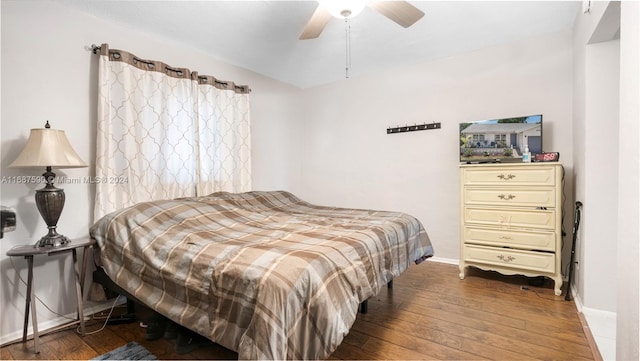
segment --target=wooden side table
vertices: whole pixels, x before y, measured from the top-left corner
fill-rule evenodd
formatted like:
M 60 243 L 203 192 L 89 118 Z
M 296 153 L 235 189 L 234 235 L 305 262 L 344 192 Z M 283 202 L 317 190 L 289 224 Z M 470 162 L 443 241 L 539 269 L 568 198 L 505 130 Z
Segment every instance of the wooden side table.
M 39 353 L 39 338 L 36 314 L 36 303 L 35 294 L 33 288 L 33 264 L 34 256 L 43 255 L 48 256 L 65 252 L 71 252 L 73 257 L 74 272 L 76 281 L 77 307 L 77 312 L 78 320 L 73 322 L 79 322 L 81 335 L 84 336 L 85 330 L 83 308 L 83 290 L 88 256 L 85 252 L 95 244 L 95 240 L 88 238 L 81 238 L 83 239 L 72 240 L 68 243 L 59 247 L 43 247 L 37 248 L 32 245 L 17 246 L 7 251 L 7 256 L 24 256 L 28 263 L 28 274 L 26 300 L 24 324 L 22 341 L 27 342 L 27 334 L 29 314 L 29 310 L 31 309 L 34 343 L 35 353 Z M 78 248 L 84 248 L 82 263 L 82 268 L 78 269 L 77 252 Z

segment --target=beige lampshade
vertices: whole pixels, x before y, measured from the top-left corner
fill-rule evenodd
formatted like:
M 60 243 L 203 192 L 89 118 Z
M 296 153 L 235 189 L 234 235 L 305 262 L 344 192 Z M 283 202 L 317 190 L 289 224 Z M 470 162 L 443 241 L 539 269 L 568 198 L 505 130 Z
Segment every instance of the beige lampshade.
M 71 146 L 66 136 L 64 131 L 50 128 L 39 128 L 37 129 L 31 129 L 29 138 L 25 147 L 19 155 L 9 166 L 10 168 L 23 167 L 46 167 L 50 166 L 53 168 L 79 168 L 87 166 Z

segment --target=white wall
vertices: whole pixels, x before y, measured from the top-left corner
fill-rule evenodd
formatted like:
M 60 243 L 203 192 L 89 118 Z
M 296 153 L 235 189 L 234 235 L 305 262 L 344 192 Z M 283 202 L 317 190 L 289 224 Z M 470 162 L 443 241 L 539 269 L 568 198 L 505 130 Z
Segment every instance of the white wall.
M 412 214 L 422 221 L 432 240 L 437 257 L 455 260 L 459 259 L 459 122 L 536 114 L 544 114 L 544 151 L 559 151 L 568 175 L 566 183 L 567 204 L 572 204 L 572 185 L 571 68 L 571 32 L 561 32 L 501 46 L 493 47 L 436 61 L 351 79 L 304 91 L 305 105 L 308 109 L 304 129 L 303 198 L 316 203 L 402 211 Z M 442 129 L 386 135 L 386 127 L 426 122 L 441 122 Z
M 585 144 L 584 161 L 584 188 L 582 218 L 576 267 L 580 288 L 577 302 L 582 303 L 582 310 L 589 325 L 603 357 L 609 361 L 615 353 L 615 318 L 617 293 L 615 288 L 617 271 L 618 228 L 614 226 L 618 219 L 618 183 L 619 109 L 619 82 L 620 78 L 619 59 L 620 42 L 612 40 L 587 45 L 585 75 L 586 97 L 584 125 Z
M 601 292 L 609 288 L 613 291 L 616 279 L 616 267 L 618 231 L 616 226 L 618 217 L 618 168 L 619 124 L 619 81 L 620 77 L 619 64 L 619 41 L 613 40 L 589 45 L 586 50 L 586 97 L 584 125 L 585 138 L 581 141 L 586 145 L 584 153 L 584 188 L 582 221 L 580 227 L 583 228 L 581 235 L 582 252 L 576 268 L 589 283 L 581 290 L 581 297 L 585 306 L 601 310 L 616 312 L 616 299 L 615 292 Z M 603 269 L 610 270 L 602 273 Z
M 604 359 L 637 360 L 639 340 L 639 290 L 638 269 L 639 222 L 639 167 L 640 151 L 638 146 L 640 106 L 640 58 L 638 48 L 640 41 L 640 5 L 636 2 L 591 2 L 591 11 L 576 18 L 573 35 L 574 62 L 574 111 L 573 124 L 574 128 L 576 199 L 585 201 L 585 228 L 581 227 L 579 261 L 584 265 L 577 272 L 578 279 L 576 303 L 583 305 L 586 318 Z M 613 337 L 612 344 L 608 344 L 606 335 Z M 596 138 L 605 142 L 594 144 Z
M 593 51 L 589 52 L 589 43 L 596 33 L 602 33 L 597 30 L 609 6 L 609 2 L 591 2 L 588 12 L 577 14 L 573 30 L 573 110 L 575 185 L 575 199 L 584 203 L 583 216 L 577 238 L 575 279 L 574 288 L 576 292 L 575 300 L 580 310 L 584 313 L 603 358 L 608 360 L 615 357 L 615 321 L 616 291 L 611 283 L 607 285 L 605 281 L 615 272 L 615 268 L 602 267 L 598 273 L 599 266 L 598 249 L 608 256 L 600 261 L 607 266 L 616 259 L 604 245 L 609 246 L 613 244 L 617 247 L 617 238 L 608 238 L 608 242 L 595 238 L 601 226 L 597 226 L 598 210 L 598 200 L 601 195 L 608 194 L 617 201 L 618 195 L 593 186 L 601 182 L 607 183 L 605 174 L 599 174 L 598 166 L 602 164 L 601 160 L 597 163 L 588 159 L 587 153 L 601 148 L 593 143 L 597 133 L 598 123 L 596 114 L 591 112 L 601 107 L 606 114 L 607 105 L 601 106 L 598 98 L 596 74 L 586 72 L 588 67 L 595 72 L 609 70 L 602 61 L 612 51 L 611 47 L 596 45 Z M 608 176 L 617 181 L 618 175 L 609 173 Z M 604 311 L 598 310 L 595 304 L 604 305 Z M 607 104 L 611 108 L 611 99 L 606 96 Z M 614 146 L 605 139 L 605 144 L 610 147 Z M 607 211 L 616 206 L 609 204 Z M 599 120 L 607 125 L 609 121 Z M 589 135 L 592 143 L 587 143 Z M 594 237 L 588 236 L 591 232 Z
M 640 356 L 639 348 L 640 340 L 639 324 L 640 320 L 639 312 L 640 284 L 639 278 L 640 270 L 639 254 L 640 234 L 640 149 L 638 142 L 640 135 L 640 46 L 640 3 L 626 1 L 621 4 L 620 84 L 619 157 L 618 234 L 617 277 L 617 331 L 616 354 L 619 360 L 638 360 Z
M 299 182 L 300 162 L 296 134 L 300 134 L 302 124 L 298 122 L 298 97 L 300 90 L 217 60 L 201 52 L 172 43 L 45 1 L 3 1 L 1 5 L 2 45 L 1 176 L 40 175 L 45 170 L 7 169 L 25 144 L 30 128 L 42 127 L 48 119 L 54 128 L 63 129 L 75 149 L 88 164 L 94 164 L 97 79 L 97 56 L 84 48 L 94 43 L 109 43 L 110 47 L 131 51 L 139 57 L 163 61 L 171 65 L 184 67 L 241 84 L 249 84 L 253 90 L 251 95 L 253 163 L 253 182 L 256 189 L 288 189 L 295 192 Z M 3 311 L 0 320 L 0 344 L 20 337 L 22 329 L 25 286 L 21 284 L 6 253 L 9 248 L 19 244 L 32 244 L 47 231 L 35 206 L 34 195 L 40 184 L 13 184 L 8 180 L 1 185 L 1 205 L 15 208 L 17 212 L 17 230 L 6 234 L 0 243 L 0 303 Z M 70 257 L 36 257 L 35 268 L 35 294 L 59 314 L 72 314 L 75 306 Z M 67 201 L 58 226 L 60 232 L 72 238 L 86 236 L 92 220 L 94 189 L 90 184 L 63 184 Z M 59 318 L 38 305 L 38 320 L 42 328 L 58 322 Z M 95 175 L 92 167 L 83 169 L 59 170 L 57 174 L 74 178 Z M 13 262 L 21 275 L 26 280 L 26 262 L 16 258 Z
M 583 216 L 579 232 L 576 255 L 576 289 L 581 302 L 586 307 L 615 312 L 616 297 L 614 292 L 602 292 L 602 288 L 611 288 L 616 278 L 615 267 L 617 247 L 617 230 L 610 225 L 617 223 L 617 196 L 618 164 L 611 160 L 618 159 L 618 149 L 619 67 L 619 41 L 601 41 L 605 38 L 603 29 L 609 29 L 614 19 L 608 19 L 612 13 L 606 2 L 594 2 L 589 13 L 578 13 L 574 27 L 573 41 L 574 55 L 574 116 L 573 120 L 575 153 L 574 154 L 576 188 L 575 199 L 584 203 Z M 601 42 L 590 44 L 591 38 L 598 38 Z M 612 32 L 607 40 L 612 40 L 616 32 Z M 602 273 L 602 269 L 612 270 Z

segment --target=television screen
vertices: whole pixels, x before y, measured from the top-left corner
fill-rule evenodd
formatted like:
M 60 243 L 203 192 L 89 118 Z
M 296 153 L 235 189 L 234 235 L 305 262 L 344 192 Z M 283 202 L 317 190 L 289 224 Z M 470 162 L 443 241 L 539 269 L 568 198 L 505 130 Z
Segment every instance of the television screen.
M 465 123 L 460 123 L 460 161 L 469 163 L 488 162 L 517 162 L 522 160 L 522 155 L 527 146 L 531 154 L 531 159 L 534 159 L 536 154 L 542 153 L 542 115 L 531 115 L 518 117 L 477 121 Z

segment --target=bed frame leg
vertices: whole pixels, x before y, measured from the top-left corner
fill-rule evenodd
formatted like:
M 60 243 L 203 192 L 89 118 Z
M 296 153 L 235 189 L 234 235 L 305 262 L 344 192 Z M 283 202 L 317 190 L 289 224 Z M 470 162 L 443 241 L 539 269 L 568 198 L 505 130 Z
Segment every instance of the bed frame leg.
M 365 314 L 368 312 L 368 300 L 366 300 L 361 303 L 359 308 L 360 312 L 360 313 Z
M 369 313 L 368 312 L 368 300 L 364 300 L 366 301 L 361 302 L 359 308 L 359 312 L 363 314 Z M 387 285 L 388 289 L 393 289 L 393 280 L 390 280 Z

